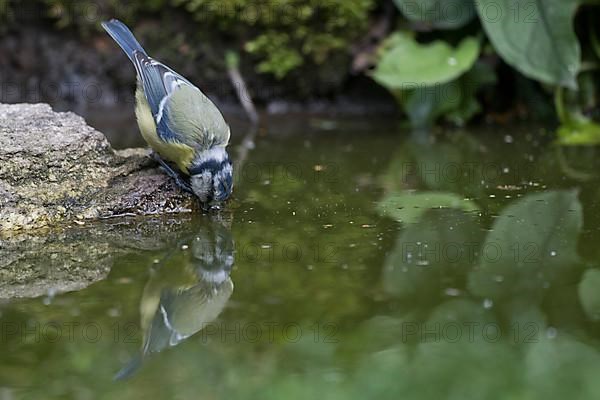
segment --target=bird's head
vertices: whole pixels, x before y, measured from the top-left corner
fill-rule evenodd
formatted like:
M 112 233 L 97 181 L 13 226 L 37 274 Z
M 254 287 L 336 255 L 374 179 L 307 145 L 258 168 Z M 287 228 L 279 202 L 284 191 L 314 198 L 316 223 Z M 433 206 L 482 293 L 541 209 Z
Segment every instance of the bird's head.
M 197 157 L 190 171 L 190 181 L 191 187 L 194 193 L 200 200 L 204 204 L 215 206 L 229 198 L 233 189 L 233 171 L 232 164 L 224 147 L 217 147 L 202 153 Z

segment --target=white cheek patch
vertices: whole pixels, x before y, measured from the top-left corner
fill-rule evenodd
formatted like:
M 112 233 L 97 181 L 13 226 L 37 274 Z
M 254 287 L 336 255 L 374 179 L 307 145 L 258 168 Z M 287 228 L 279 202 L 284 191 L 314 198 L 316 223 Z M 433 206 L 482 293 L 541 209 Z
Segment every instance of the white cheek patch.
M 210 271 L 200 270 L 200 274 L 202 275 L 203 280 L 207 281 L 212 283 L 219 284 L 223 282 L 227 279 L 229 278 L 229 272 L 224 270 L 214 271 L 216 272 Z
M 231 164 L 227 164 L 223 167 L 222 171 L 224 175 L 232 175 L 233 169 Z
M 215 187 L 219 181 L 224 180 L 227 176 L 231 176 L 233 171 L 232 169 L 232 165 L 231 164 L 227 164 L 222 167 L 222 168 L 217 174 L 215 181 Z
M 231 164 L 225 164 L 219 172 L 215 176 L 213 186 L 214 184 L 214 191 L 217 196 L 215 197 L 220 197 L 218 196 L 227 194 L 221 190 L 221 183 L 223 183 L 223 186 L 226 188 L 225 191 L 230 191 L 233 186 L 233 181 L 231 181 L 231 187 L 227 187 L 224 182 L 226 181 L 228 176 L 232 176 L 232 168 Z

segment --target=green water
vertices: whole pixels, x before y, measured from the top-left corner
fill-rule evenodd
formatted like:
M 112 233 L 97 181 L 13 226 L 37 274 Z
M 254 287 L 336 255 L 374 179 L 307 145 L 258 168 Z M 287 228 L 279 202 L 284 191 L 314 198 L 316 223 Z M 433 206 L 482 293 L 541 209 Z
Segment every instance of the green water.
M 27 398 L 107 398 L 306 399 L 310 398 L 507 399 L 591 399 L 600 397 L 600 293 L 597 149 L 557 149 L 536 127 L 477 132 L 452 132 L 429 138 L 409 134 L 388 124 L 337 124 L 327 121 L 314 121 L 287 132 L 261 131 L 236 178 L 235 198 L 223 214 L 208 216 L 191 215 L 111 220 L 78 228 L 76 232 L 50 239 L 71 249 L 102 243 L 105 249 L 96 261 L 111 267 L 107 277 L 77 291 L 0 302 L 0 399 Z M 54 265 L 72 252 L 56 250 L 52 264 L 44 255 L 38 262 Z

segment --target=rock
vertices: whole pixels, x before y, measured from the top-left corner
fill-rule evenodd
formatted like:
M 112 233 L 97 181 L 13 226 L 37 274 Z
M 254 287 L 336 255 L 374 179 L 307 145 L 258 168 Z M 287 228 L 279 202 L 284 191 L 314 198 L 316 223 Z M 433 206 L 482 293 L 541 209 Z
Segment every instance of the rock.
M 17 297 L 35 297 L 82 289 L 97 281 L 104 279 L 112 267 L 115 252 L 111 249 L 110 244 L 103 240 L 91 240 L 92 237 L 73 230 L 66 232 L 53 232 L 39 236 L 21 235 L 0 239 L 0 299 L 7 299 Z
M 101 133 L 88 126 L 82 118 L 72 113 L 56 113 L 46 104 L 24 104 L 8 105 L 0 104 L 0 237 L 20 230 L 72 225 L 83 225 L 88 220 L 124 215 L 140 215 L 187 212 L 198 207 L 198 203 L 189 194 L 182 192 L 147 156 L 147 151 L 140 149 L 115 152 Z
M 147 217 L 142 219 L 133 217 L 89 222 L 82 226 L 76 225 L 70 228 L 56 228 L 42 234 L 37 231 L 19 231 L 0 239 L 0 300 L 14 298 L 48 296 L 64 292 L 79 290 L 106 278 L 117 259 L 124 257 L 140 260 L 148 257 L 148 253 L 157 254 L 176 247 L 179 240 L 196 234 L 210 224 L 214 218 L 196 214 L 188 214 L 181 216 L 166 216 Z

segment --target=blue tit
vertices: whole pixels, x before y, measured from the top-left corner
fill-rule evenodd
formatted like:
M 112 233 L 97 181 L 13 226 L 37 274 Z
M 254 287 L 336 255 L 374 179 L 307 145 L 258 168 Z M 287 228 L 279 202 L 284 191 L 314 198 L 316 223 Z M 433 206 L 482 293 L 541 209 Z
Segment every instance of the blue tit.
M 202 203 L 216 206 L 230 197 L 233 187 L 232 164 L 226 150 L 230 137 L 230 129 L 219 110 L 201 90 L 166 65 L 148 56 L 127 26 L 121 22 L 114 19 L 108 22 L 103 22 L 102 26 L 123 50 L 135 66 L 137 74 L 136 106 L 135 111 L 141 134 L 155 152 L 154 157 L 175 180 L 177 184 L 185 190 L 196 195 Z M 166 161 L 173 163 L 177 166 L 181 174 L 174 170 Z
M 114 379 L 121 380 L 131 377 L 142 365 L 145 358 L 152 354 L 177 345 L 215 321 L 224 309 L 234 289 L 230 275 L 234 262 L 235 245 L 230 231 L 217 220 L 210 223 L 201 225 L 200 229 L 191 237 L 186 238 L 159 263 L 155 265 L 144 288 L 140 304 L 141 327 L 144 333 L 142 348 L 125 367 L 118 372 Z

